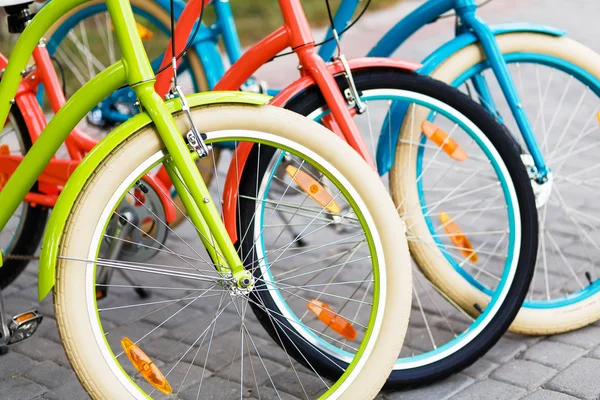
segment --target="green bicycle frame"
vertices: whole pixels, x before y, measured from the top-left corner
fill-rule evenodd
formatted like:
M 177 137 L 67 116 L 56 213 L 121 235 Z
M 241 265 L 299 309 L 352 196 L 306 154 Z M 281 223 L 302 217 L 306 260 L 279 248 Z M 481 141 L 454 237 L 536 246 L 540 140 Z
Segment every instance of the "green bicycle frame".
M 122 54 L 122 59 L 95 77 L 72 96 L 50 122 L 31 148 L 0 193 L 0 230 L 4 229 L 7 223 L 39 176 L 75 126 L 101 101 L 124 84 L 128 84 L 135 92 L 141 105 L 154 124 L 171 158 L 173 166 L 191 194 L 182 198 L 185 206 L 201 237 L 214 239 L 214 251 L 208 249 L 212 256 L 215 252 L 223 257 L 213 257 L 215 264 L 225 261 L 228 265 L 218 265 L 219 272 L 226 268 L 237 282 L 244 278 L 251 278 L 250 274 L 246 271 L 226 231 L 214 202 L 208 201 L 211 197 L 189 149 L 178 129 L 172 116 L 166 105 L 154 89 L 155 76 L 138 33 L 132 9 L 128 0 L 105 0 L 114 26 Z M 17 41 L 0 84 L 0 121 L 6 121 L 22 76 L 33 50 L 48 29 L 66 13 L 91 0 L 61 0 L 49 2 L 31 22 Z M 40 299 L 48 292 L 40 287 Z M 2 257 L 0 252 L 0 267 L 2 264 Z

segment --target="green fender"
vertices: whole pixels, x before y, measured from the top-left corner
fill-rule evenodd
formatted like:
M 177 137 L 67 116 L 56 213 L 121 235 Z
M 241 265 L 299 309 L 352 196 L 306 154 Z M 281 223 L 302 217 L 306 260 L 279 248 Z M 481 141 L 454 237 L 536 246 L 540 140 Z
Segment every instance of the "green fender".
M 145 112 L 137 115 L 118 127 L 101 141 L 84 159 L 67 182 L 53 210 L 44 236 L 39 267 L 38 297 L 40 302 L 45 298 L 55 285 L 55 275 L 56 263 L 61 243 L 62 234 L 73 205 L 81 192 L 85 184 L 96 169 L 109 154 L 122 142 L 144 127 L 152 123 L 150 118 Z M 256 105 L 265 105 L 271 98 L 267 96 L 236 91 L 238 92 L 209 92 L 191 95 L 187 97 L 190 107 L 221 103 L 238 103 Z M 169 112 L 174 113 L 181 110 L 180 102 L 176 99 L 166 102 Z

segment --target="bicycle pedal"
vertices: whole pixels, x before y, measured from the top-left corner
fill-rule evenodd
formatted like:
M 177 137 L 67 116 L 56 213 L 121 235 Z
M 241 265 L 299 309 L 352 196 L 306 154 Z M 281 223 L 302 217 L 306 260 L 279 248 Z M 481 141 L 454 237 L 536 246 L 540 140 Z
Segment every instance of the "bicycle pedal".
M 29 338 L 34 334 L 41 323 L 43 318 L 35 309 L 21 314 L 15 315 L 11 320 L 9 327 L 11 337 L 7 344 L 13 344 Z

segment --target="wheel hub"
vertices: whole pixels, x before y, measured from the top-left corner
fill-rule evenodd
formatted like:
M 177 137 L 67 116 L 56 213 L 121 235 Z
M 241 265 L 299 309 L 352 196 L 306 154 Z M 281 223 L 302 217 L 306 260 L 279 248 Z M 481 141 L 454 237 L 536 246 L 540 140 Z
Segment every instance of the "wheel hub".
M 254 284 L 254 279 L 250 276 L 244 276 L 240 279 L 236 279 L 235 277 L 230 274 L 222 278 L 219 282 L 224 289 L 228 290 L 231 296 L 234 297 L 244 296 L 248 294 L 252 291 Z
M 523 163 L 527 169 L 530 179 L 533 191 L 535 196 L 536 206 L 539 209 L 543 207 L 548 201 L 552 192 L 553 182 L 553 176 L 551 171 L 546 176 L 543 182 L 540 182 L 535 164 L 532 156 L 528 154 L 522 154 L 521 157 Z

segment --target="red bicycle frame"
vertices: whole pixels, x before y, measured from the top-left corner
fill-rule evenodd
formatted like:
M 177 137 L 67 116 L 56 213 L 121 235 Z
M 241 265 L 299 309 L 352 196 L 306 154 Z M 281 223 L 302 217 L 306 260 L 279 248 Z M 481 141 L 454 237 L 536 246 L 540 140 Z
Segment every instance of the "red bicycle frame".
M 52 110 L 56 113 L 65 104 L 66 100 L 57 75 L 46 47 L 44 43 L 40 43 L 33 52 L 35 67 L 24 72 L 24 76 L 14 100 L 15 105 L 21 112 L 33 144 L 46 127 L 47 123 L 44 113 L 37 100 L 37 87 L 43 83 Z M 66 139 L 65 143 L 70 159 L 59 159 L 55 157 L 51 160 L 38 179 L 38 193 L 30 192 L 24 199 L 33 206 L 54 207 L 60 192 L 85 155 L 96 145 L 97 141 L 80 130 L 76 128 Z M 12 175 L 24 156 L 12 155 L 0 146 L 0 189 L 8 177 Z M 175 208 L 170 200 L 164 193 L 170 193 L 160 180 L 149 174 L 144 179 L 158 193 L 165 208 L 167 221 L 172 222 L 175 218 Z M 4 55 L 0 54 L 0 69 L 5 69 L 8 61 Z
M 346 100 L 340 91 L 334 76 L 344 72 L 341 62 L 326 63 L 315 51 L 315 42 L 306 16 L 299 0 L 278 0 L 284 19 L 284 24 L 245 52 L 242 56 L 224 75 L 213 90 L 238 90 L 262 66 L 288 47 L 292 49 L 299 59 L 300 78 L 273 98 L 270 104 L 277 106 L 283 106 L 299 92 L 315 84 L 319 86 L 333 117 L 324 121 L 330 129 L 347 141 L 367 162 L 374 166 L 373 162 L 367 148 L 353 119 L 354 110 L 348 108 Z M 242 170 L 252 146 L 248 144 L 237 148 L 226 179 L 223 196 L 223 215 L 226 227 L 233 241 L 237 241 L 236 219 L 237 189 Z M 188 37 L 202 6 L 202 0 L 190 0 L 180 17 L 174 36 L 177 52 L 181 52 L 186 44 Z M 354 70 L 367 67 L 382 66 L 414 71 L 419 68 L 420 64 L 399 60 L 366 58 L 349 61 L 350 68 Z M 159 92 L 165 89 L 170 83 L 173 74 L 169 72 L 160 77 L 156 86 Z M 162 64 L 166 65 L 171 62 L 172 54 L 169 50 Z
M 300 78 L 282 91 L 270 101 L 272 105 L 283 106 L 298 93 L 315 84 L 320 88 L 331 112 L 331 117 L 324 121 L 328 127 L 343 138 L 368 162 L 374 165 L 367 148 L 353 119 L 354 110 L 350 110 L 335 81 L 335 76 L 345 71 L 340 61 L 326 63 L 316 54 L 314 39 L 304 11 L 299 0 L 279 0 L 285 24 L 250 48 L 225 74 L 213 90 L 238 90 L 264 64 L 290 46 L 299 59 Z M 23 113 L 33 142 L 46 126 L 45 117 L 36 99 L 37 86 L 43 82 L 54 113 L 64 105 L 65 99 L 48 53 L 44 45 L 40 44 L 33 53 L 37 68 L 26 75 L 15 98 L 16 104 Z M 60 160 L 55 157 L 41 175 L 39 181 L 39 193 L 29 193 L 25 200 L 32 203 L 50 207 L 54 205 L 62 188 L 78 164 L 97 142 L 76 128 L 66 141 L 70 160 Z M 223 214 L 227 229 L 233 241 L 237 241 L 236 224 L 237 185 L 252 145 L 242 146 L 237 148 L 225 182 Z M 179 19 L 174 33 L 176 52 L 180 52 L 184 49 L 202 7 L 202 0 L 189 0 Z M 349 60 L 350 69 L 354 70 L 367 67 L 382 66 L 414 71 L 419 68 L 419 64 L 400 60 L 369 58 Z M 175 210 L 170 200 L 163 197 L 171 185 L 167 175 L 159 172 L 157 176 L 147 175 L 148 182 L 159 194 L 167 212 L 167 222 L 175 219 Z M 12 174 L 22 157 L 3 153 L 0 147 L 0 187 L 3 177 Z M 169 68 L 157 76 L 155 87 L 159 94 L 165 95 L 171 86 L 174 71 Z M 163 66 L 169 64 L 172 58 L 171 45 L 169 45 L 163 59 Z M 7 65 L 6 58 L 0 54 L 0 69 Z M 211 0 L 204 0 L 206 6 Z

